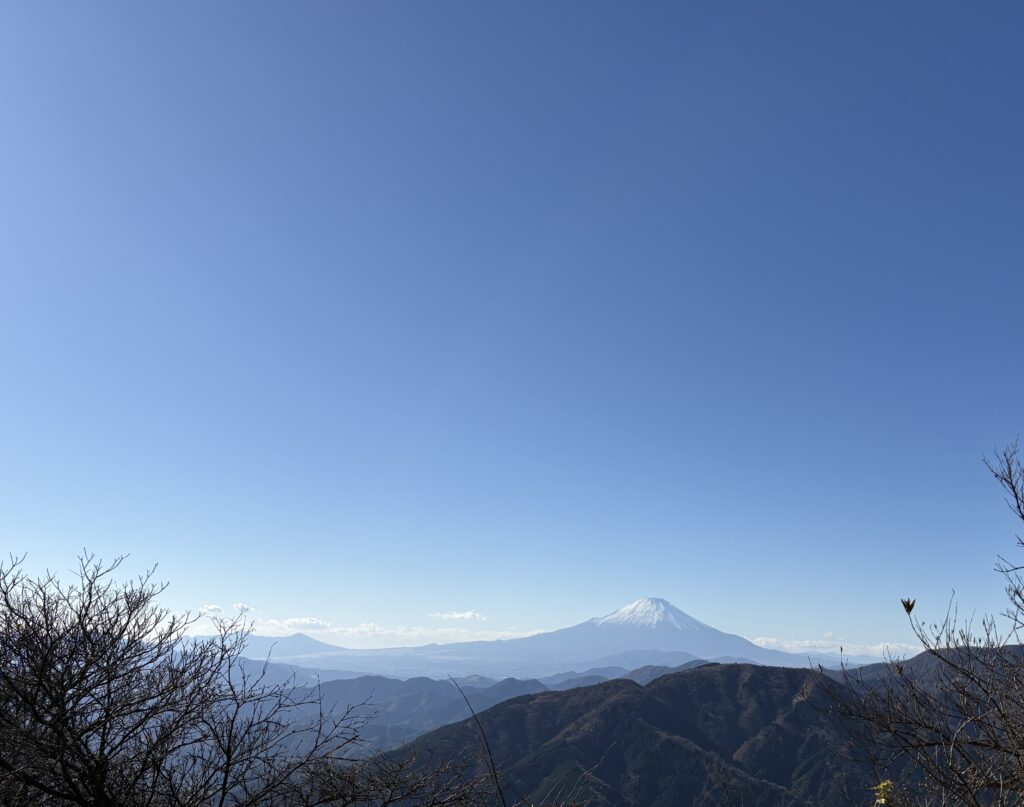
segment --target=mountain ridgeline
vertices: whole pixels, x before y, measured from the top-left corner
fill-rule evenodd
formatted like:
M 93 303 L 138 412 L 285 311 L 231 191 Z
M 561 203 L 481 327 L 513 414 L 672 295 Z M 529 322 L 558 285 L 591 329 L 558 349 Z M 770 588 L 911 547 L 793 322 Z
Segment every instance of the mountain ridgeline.
M 742 664 L 714 664 L 660 676 L 645 686 L 625 678 L 567 691 L 538 693 L 509 700 L 478 715 L 480 726 L 470 719 L 424 735 L 402 752 L 463 756 L 482 773 L 486 768 L 478 752 L 480 731 L 486 735 L 496 764 L 503 774 L 510 796 L 527 803 L 556 803 L 567 800 L 594 805 L 631 805 L 647 807 L 746 805 L 753 807 L 815 807 L 863 804 L 873 779 L 869 770 L 855 763 L 848 752 L 849 735 L 831 712 L 819 679 L 813 671 Z
M 470 709 L 479 712 L 510 699 L 526 694 L 574 689 L 593 685 L 617 678 L 645 684 L 661 676 L 708 663 L 701 661 L 692 661 L 674 668 L 649 666 L 630 671 L 621 668 L 609 667 L 577 672 L 571 671 L 539 680 L 507 678 L 500 681 L 474 676 L 456 682 L 420 677 L 403 680 L 371 675 L 312 683 L 295 672 L 293 681 L 305 683 L 303 688 L 316 687 L 324 705 L 339 714 L 351 708 L 354 715 L 369 720 L 360 732 L 375 751 L 391 749 L 444 725 L 464 719 L 471 715 Z M 287 680 L 293 671 L 282 665 L 269 664 L 262 668 L 268 682 Z
M 697 659 L 747 662 L 789 667 L 836 666 L 839 660 L 836 656 L 791 654 L 757 645 L 735 634 L 725 633 L 696 619 L 662 599 L 646 597 L 606 615 L 567 628 L 520 638 L 373 650 L 355 650 L 331 645 L 300 634 L 278 639 L 250 636 L 245 655 L 254 658 L 265 658 L 305 668 L 343 671 L 339 678 L 368 673 L 406 678 L 424 676 L 439 678 L 479 674 L 492 677 L 540 678 L 573 669 L 578 670 L 611 666 L 633 669 L 646 665 L 673 667 Z

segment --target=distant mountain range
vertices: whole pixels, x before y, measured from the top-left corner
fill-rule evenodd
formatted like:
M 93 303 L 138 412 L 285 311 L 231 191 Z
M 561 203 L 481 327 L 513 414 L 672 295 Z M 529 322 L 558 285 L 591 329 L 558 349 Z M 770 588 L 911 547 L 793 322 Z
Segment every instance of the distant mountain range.
M 359 731 L 369 745 L 368 751 L 389 749 L 410 741 L 441 726 L 464 719 L 470 715 L 469 705 L 478 712 L 515 697 L 549 691 L 561 691 L 599 684 L 615 678 L 620 678 L 646 684 L 664 675 L 706 664 L 698 660 L 674 668 L 649 666 L 630 671 L 617 667 L 596 668 L 581 672 L 570 671 L 547 677 L 542 680 L 509 678 L 499 681 L 479 676 L 458 680 L 458 688 L 450 681 L 420 677 L 403 680 L 373 675 L 311 682 L 306 672 L 272 662 L 264 667 L 267 683 L 283 681 L 294 675 L 294 682 L 302 689 L 318 685 L 323 706 L 339 714 L 352 707 L 354 717 L 371 718 Z
M 645 597 L 606 615 L 567 628 L 516 639 L 468 642 L 373 650 L 356 650 L 335 646 L 301 634 L 280 638 L 250 636 L 245 653 L 250 658 L 267 659 L 303 668 L 330 670 L 335 678 L 370 673 L 403 678 L 479 675 L 494 677 L 540 678 L 572 669 L 580 670 L 613 666 L 628 670 L 647 665 L 673 667 L 698 659 L 749 662 L 787 667 L 838 666 L 840 659 L 833 654 L 792 654 L 759 646 L 735 634 L 726 633 L 701 622 L 662 599 Z M 873 659 L 856 659 L 862 663 Z
M 464 719 L 471 714 L 462 694 L 451 682 L 420 677 L 404 680 L 375 676 L 363 676 L 358 678 L 329 681 L 319 684 L 319 693 L 326 708 L 332 708 L 337 716 L 352 706 L 352 717 L 369 719 L 360 729 L 360 735 L 367 744 L 366 753 L 397 747 L 441 726 Z M 501 681 L 482 681 L 479 685 L 460 684 L 474 711 L 483 711 L 499 703 L 522 695 L 548 691 L 548 687 L 536 680 L 521 680 L 511 678 Z

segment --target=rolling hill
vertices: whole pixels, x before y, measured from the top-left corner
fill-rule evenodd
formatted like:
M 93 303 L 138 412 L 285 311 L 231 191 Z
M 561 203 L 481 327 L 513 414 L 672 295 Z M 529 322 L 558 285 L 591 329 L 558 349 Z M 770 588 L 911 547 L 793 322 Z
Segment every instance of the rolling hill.
M 563 692 L 545 692 L 508 700 L 478 715 L 510 794 L 529 803 L 573 796 L 592 805 L 644 805 L 648 807 L 672 807 L 681 804 L 715 807 L 731 803 L 765 807 L 818 807 L 865 803 L 871 772 L 852 764 L 845 754 L 848 738 L 842 726 L 829 714 L 828 701 L 812 671 L 732 664 L 702 666 L 657 678 L 645 687 L 625 679 Z M 406 748 L 405 753 L 428 749 L 435 754 L 471 754 L 479 743 L 478 728 L 469 720 L 429 733 Z

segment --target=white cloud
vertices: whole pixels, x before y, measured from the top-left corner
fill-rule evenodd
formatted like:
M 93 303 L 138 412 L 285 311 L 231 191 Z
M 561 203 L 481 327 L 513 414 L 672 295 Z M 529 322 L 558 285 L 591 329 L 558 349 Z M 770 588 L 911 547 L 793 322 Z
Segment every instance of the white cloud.
M 365 623 L 355 626 L 338 626 L 324 633 L 339 639 L 362 638 L 381 640 L 385 639 L 394 644 L 419 644 L 435 642 L 441 643 L 515 638 L 541 632 L 536 631 L 492 630 L 473 629 L 462 627 L 406 626 L 385 627 L 375 623 Z
M 285 636 L 301 631 L 329 643 L 363 647 L 380 647 L 516 638 L 535 634 L 542 631 L 509 629 L 503 630 L 448 626 L 386 626 L 371 621 L 353 625 L 336 625 L 315 617 L 291 617 L 282 619 L 262 618 L 254 620 L 253 631 L 258 635 L 277 637 Z
M 487 617 L 473 610 L 466 610 L 468 611 L 436 612 L 429 615 L 433 617 L 448 620 L 487 621 Z
M 520 630 L 474 629 L 459 627 L 408 626 L 384 627 L 371 622 L 353 627 L 340 627 L 332 629 L 332 634 L 340 636 L 365 636 L 384 637 L 409 642 L 423 643 L 430 642 L 454 642 L 516 638 L 543 632 L 536 630 L 524 631 Z
M 232 608 L 236 611 L 241 612 L 249 612 L 253 610 L 251 606 L 244 602 L 236 602 L 232 604 Z
M 215 604 L 207 604 L 200 607 L 199 612 L 200 616 L 216 616 L 223 612 L 223 608 L 219 605 Z
M 751 640 L 761 647 L 795 653 L 841 653 L 847 656 L 873 656 L 881 658 L 891 655 L 900 656 L 916 654 L 923 649 L 919 646 L 902 643 L 881 642 L 873 644 L 850 643 L 835 635 L 833 631 L 826 631 L 821 639 L 782 639 L 775 637 L 757 637 Z
M 297 617 L 284 620 L 290 627 L 300 627 L 321 630 L 326 630 L 331 628 L 331 624 L 328 622 L 315 617 Z
M 291 634 L 299 630 L 306 631 L 323 631 L 332 629 L 331 623 L 315 617 L 292 617 L 283 619 L 258 619 L 254 621 L 254 632 L 261 635 L 278 636 Z

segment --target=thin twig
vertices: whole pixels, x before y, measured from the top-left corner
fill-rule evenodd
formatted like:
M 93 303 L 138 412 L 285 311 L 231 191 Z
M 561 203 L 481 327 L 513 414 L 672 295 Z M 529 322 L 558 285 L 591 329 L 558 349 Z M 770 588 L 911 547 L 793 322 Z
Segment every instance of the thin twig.
M 464 691 L 453 676 L 449 675 L 449 679 L 459 692 L 469 709 L 478 729 L 483 745 L 496 790 L 503 807 L 508 807 L 507 802 L 503 793 L 496 767 L 486 734 L 477 715 Z

